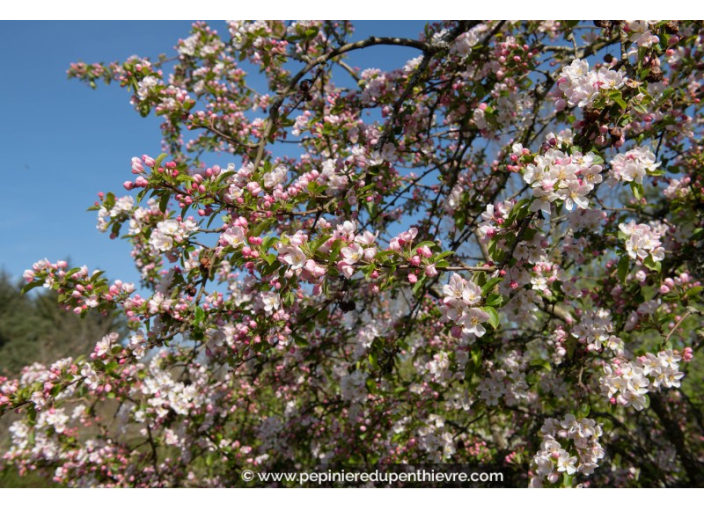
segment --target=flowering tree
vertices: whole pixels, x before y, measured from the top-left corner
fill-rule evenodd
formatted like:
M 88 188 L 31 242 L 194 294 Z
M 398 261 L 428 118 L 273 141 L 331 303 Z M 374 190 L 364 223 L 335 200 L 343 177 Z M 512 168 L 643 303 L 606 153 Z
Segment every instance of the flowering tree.
M 127 338 L 107 334 L 89 355 L 26 368 L 19 380 L 0 378 L 0 413 L 16 416 L 4 462 L 24 472 L 40 470 L 61 484 L 117 486 L 225 486 L 241 484 L 239 471 L 408 463 L 453 463 L 503 471 L 507 485 L 704 485 L 701 392 L 693 356 L 701 346 L 702 278 L 704 158 L 702 117 L 704 26 L 701 22 L 628 21 L 562 22 L 448 22 L 429 25 L 417 39 L 374 37 L 355 41 L 350 22 L 229 22 L 226 36 L 199 22 L 170 58 L 131 58 L 121 64 L 72 64 L 68 74 L 95 87 L 100 80 L 127 88 L 140 115 L 161 115 L 165 154 L 132 158 L 127 195 L 99 194 L 98 229 L 128 239 L 142 279 L 139 285 L 110 280 L 86 267 L 70 269 L 65 262 L 40 261 L 24 274 L 29 287 L 44 286 L 58 291 L 60 304 L 77 313 L 123 311 L 132 332 Z M 396 71 L 353 68 L 347 56 L 382 45 L 408 47 L 419 54 Z M 207 166 L 200 159 L 212 152 L 222 153 L 227 164 Z M 258 69 L 269 88 L 261 91 L 248 78 Z

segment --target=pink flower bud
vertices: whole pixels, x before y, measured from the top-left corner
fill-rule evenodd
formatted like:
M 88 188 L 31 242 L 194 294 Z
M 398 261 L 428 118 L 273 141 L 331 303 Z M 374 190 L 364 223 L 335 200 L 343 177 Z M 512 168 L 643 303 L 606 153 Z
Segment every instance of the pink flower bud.
M 693 349 L 690 347 L 686 347 L 683 351 L 683 352 L 682 356 L 684 361 L 687 362 L 691 361 L 693 357 Z
M 251 194 L 255 196 L 259 194 L 261 192 L 261 188 L 259 184 L 255 182 L 249 182 L 246 187 Z
M 144 172 L 144 168 L 140 159 L 136 157 L 135 157 L 131 159 L 132 167 L 132 173 L 137 174 L 143 173 Z

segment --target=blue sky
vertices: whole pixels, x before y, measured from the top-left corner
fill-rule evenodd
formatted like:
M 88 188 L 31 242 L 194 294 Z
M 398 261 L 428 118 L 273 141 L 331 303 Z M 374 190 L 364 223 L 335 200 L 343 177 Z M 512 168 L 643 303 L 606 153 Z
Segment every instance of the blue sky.
M 96 229 L 96 213 L 85 211 L 96 199 L 98 191 L 124 193 L 122 183 L 131 177 L 130 160 L 135 155 L 160 153 L 159 118 L 141 118 L 129 103 L 129 94 L 116 84 L 92 90 L 78 81 L 66 79 L 66 71 L 70 63 L 81 60 L 90 62 L 123 60 L 132 55 L 155 57 L 162 52 L 171 55 L 177 39 L 188 37 L 191 22 L 0 22 L 0 44 L 9 50 L 4 54 L 0 94 L 2 117 L 0 124 L 0 172 L 3 192 L 0 202 L 0 269 L 18 277 L 37 260 L 47 258 L 52 261 L 69 257 L 73 265 L 86 265 L 91 269 L 105 269 L 109 278 L 137 282 L 138 274 L 129 256 L 130 245 L 123 240 L 111 240 Z M 399 67 L 419 53 L 415 50 L 404 48 L 376 48 L 355 52 L 350 59 L 351 65 L 389 69 Z M 356 22 L 355 40 L 374 35 L 417 37 L 425 22 Z M 222 35 L 225 31 L 223 23 L 212 23 Z

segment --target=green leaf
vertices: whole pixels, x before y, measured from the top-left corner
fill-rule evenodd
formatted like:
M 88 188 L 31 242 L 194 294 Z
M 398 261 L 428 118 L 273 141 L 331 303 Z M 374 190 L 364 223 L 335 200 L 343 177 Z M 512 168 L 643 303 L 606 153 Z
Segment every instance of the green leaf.
M 164 214 L 166 213 L 167 207 L 169 200 L 170 196 L 169 193 L 164 193 L 159 202 L 159 210 Z
M 375 352 L 371 352 L 368 357 L 369 362 L 372 367 L 376 369 L 378 368 L 378 358 L 376 353 Z
M 32 289 L 43 285 L 45 281 L 34 281 L 25 285 L 22 289 L 21 294 L 25 294 L 27 292 Z
M 504 297 L 499 294 L 493 293 L 487 297 L 484 304 L 487 306 L 497 308 L 495 307 L 500 307 L 503 303 L 503 298 Z
M 611 99 L 624 109 L 624 110 L 627 109 L 627 104 L 623 99 L 621 92 L 622 91 L 616 90 L 609 94 L 609 98 Z
M 329 256 L 329 260 L 331 261 L 336 260 L 338 255 L 340 252 L 342 248 L 341 240 L 339 239 L 338 239 L 333 242 Z
M 200 307 L 196 307 L 196 309 L 194 315 L 194 323 L 196 324 L 201 324 L 205 317 L 205 313 L 203 309 Z
M 433 260 L 437 261 L 448 257 L 455 253 L 452 251 L 445 251 L 441 253 L 434 256 L 433 259 Z
M 262 245 L 262 251 L 265 253 L 277 242 L 279 241 L 279 238 L 275 237 L 265 237 L 262 242 L 261 247 Z
M 507 220 L 509 224 L 516 220 L 520 220 L 524 218 L 527 214 L 529 210 L 528 206 L 530 202 L 530 199 L 525 198 L 518 201 L 512 208 L 510 212 Z
M 156 171 L 159 167 L 160 169 L 161 164 L 168 155 L 166 153 L 162 153 L 156 158 L 153 169 Z
M 93 273 L 90 278 L 90 281 L 94 283 L 103 275 L 105 271 L 99 270 Z
M 572 487 L 573 481 L 573 476 L 568 475 L 566 472 L 563 475 L 562 487 L 569 488 L 567 487 Z
M 64 278 L 67 279 L 71 277 L 74 274 L 80 271 L 80 268 L 71 268 L 66 274 Z
M 486 306 L 482 308 L 488 315 L 489 313 L 489 322 L 494 329 L 498 328 L 499 322 L 499 316 L 497 312 L 494 308 L 489 306 Z
M 466 222 L 466 217 L 464 213 L 458 213 L 455 217 L 454 219 L 456 228 L 460 231 L 464 226 Z
M 327 235 L 322 235 L 317 238 L 309 245 L 310 247 L 311 252 L 314 253 L 328 240 L 333 236 Z
M 661 264 L 658 260 L 657 262 L 653 260 L 652 255 L 648 255 L 648 257 L 643 260 L 644 265 L 648 268 L 654 271 L 659 272 L 661 271 Z
M 588 416 L 590 412 L 590 407 L 588 403 L 584 403 L 579 406 L 579 408 L 577 411 L 576 415 L 578 419 L 582 419 L 588 417 Z
M 504 279 L 500 277 L 494 277 L 488 281 L 481 287 L 482 291 L 483 296 L 484 295 L 492 291 L 496 285 L 497 285 Z
M 103 201 L 104 206 L 108 209 L 110 209 L 115 206 L 116 200 L 115 196 L 112 192 L 108 192 L 105 196 L 104 203 Z
M 648 108 L 644 105 L 639 103 L 634 106 L 634 110 L 639 113 L 642 114 L 647 114 L 648 112 Z
M 637 200 L 640 200 L 644 195 L 644 191 L 643 186 L 635 182 L 631 182 L 630 186 L 634 195 Z
M 494 261 L 498 261 L 500 262 L 503 258 L 504 254 L 503 250 L 497 247 L 498 236 L 494 236 L 489 243 L 487 249 L 489 254 Z
M 694 297 L 699 295 L 702 293 L 703 287 L 701 286 L 695 286 L 687 291 L 685 295 L 687 296 L 685 297 Z
M 299 335 L 294 334 L 293 336 L 295 344 L 299 347 L 307 347 L 309 346 L 309 342 L 303 337 Z
M 418 248 L 426 246 L 431 247 L 435 246 L 435 243 L 431 241 L 423 241 L 415 246 L 415 248 Z
M 531 361 L 530 365 L 535 367 L 538 368 L 542 368 L 548 371 L 552 371 L 552 367 L 549 361 L 545 359 L 536 359 L 532 361 Z
M 481 362 L 481 350 L 478 348 L 473 348 L 471 352 L 472 360 L 475 366 L 480 366 Z
M 372 201 L 364 201 L 364 206 L 368 213 L 372 218 L 376 216 L 377 205 L 376 202 Z

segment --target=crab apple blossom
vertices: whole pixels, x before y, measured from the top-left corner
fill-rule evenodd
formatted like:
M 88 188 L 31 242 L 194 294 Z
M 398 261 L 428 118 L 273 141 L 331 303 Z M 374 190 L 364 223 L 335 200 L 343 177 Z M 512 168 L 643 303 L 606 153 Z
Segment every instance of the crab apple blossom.
M 123 161 L 126 196 L 102 192 L 93 206 L 99 231 L 127 242 L 141 279 L 133 284 L 60 261 L 39 260 L 22 274 L 27 286 L 55 289 L 60 305 L 76 314 L 123 312 L 131 333 L 96 338 L 94 349 L 53 363 L 30 365 L 14 378 L 0 376 L 0 415 L 9 422 L 10 445 L 2 451 L 2 464 L 21 473 L 41 473 L 61 486 L 240 487 L 242 470 L 279 471 L 444 463 L 503 472 L 506 486 L 704 486 L 701 375 L 704 257 L 704 114 L 704 24 L 697 21 L 450 21 L 429 23 L 420 35 L 356 38 L 350 21 L 231 21 L 222 27 L 197 22 L 168 55 L 103 64 L 72 63 L 68 76 L 94 86 L 100 80 L 123 87 L 137 113 L 159 116 L 164 149 Z M 401 58 L 360 69 L 351 64 L 350 53 L 373 56 L 382 45 Z
M 661 163 L 656 161 L 655 156 L 648 147 L 636 147 L 623 154 L 617 154 L 611 163 L 610 182 L 614 184 L 619 181 L 634 182 L 641 185 L 647 173 L 654 173 Z
M 577 106 L 581 108 L 590 107 L 599 96 L 610 90 L 616 91 L 624 86 L 626 76 L 622 71 L 607 69 L 589 70 L 589 63 L 585 60 L 578 59 L 562 69 L 557 81 L 558 88 L 564 95 L 564 99 L 559 99 L 556 103 L 556 107 L 560 109 L 565 107 L 565 99 L 568 106 L 572 107 Z

